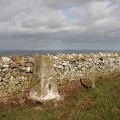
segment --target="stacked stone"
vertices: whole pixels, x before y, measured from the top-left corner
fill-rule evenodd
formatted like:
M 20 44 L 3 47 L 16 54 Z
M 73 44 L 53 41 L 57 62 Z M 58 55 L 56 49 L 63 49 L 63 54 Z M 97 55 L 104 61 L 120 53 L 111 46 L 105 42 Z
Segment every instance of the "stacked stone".
M 52 58 L 53 56 L 54 68 L 56 74 L 54 75 L 53 76 L 59 86 L 73 81 L 81 80 L 90 84 L 91 84 L 93 80 L 104 79 L 120 79 L 120 55 L 116 53 L 99 53 L 97 54 L 59 54 L 55 56 L 51 55 L 46 55 L 46 57 L 48 56 Z M 38 73 L 39 69 L 43 66 L 38 63 L 37 62 L 35 67 L 35 58 L 32 56 L 14 56 L 12 57 L 1 57 L 0 60 L 0 97 L 9 96 L 14 93 L 18 91 L 26 91 L 26 89 L 29 89 L 31 85 L 33 80 L 32 81 L 33 75 L 35 80 L 39 79 L 35 76 L 41 75 Z M 33 71 L 33 66 L 34 68 L 34 74 Z M 47 67 L 46 65 L 46 69 L 47 71 Z M 39 60 L 36 61 L 39 62 Z M 45 61 L 48 62 L 50 61 Z
M 60 54 L 56 56 L 54 56 L 54 68 L 56 72 L 57 77 L 59 76 L 58 81 L 57 79 L 58 84 L 64 84 L 68 82 L 74 81 L 82 79 L 84 81 L 90 82 L 90 84 L 93 79 L 99 80 L 100 79 L 120 79 L 120 56 L 116 53 L 101 53 L 97 54 L 72 54 L 70 55 Z
M 8 96 L 18 91 L 23 91 L 28 88 L 29 88 L 31 80 L 32 80 L 33 67 L 34 63 L 34 58 L 32 57 L 25 57 L 16 56 L 12 57 L 1 57 L 0 62 L 0 97 Z

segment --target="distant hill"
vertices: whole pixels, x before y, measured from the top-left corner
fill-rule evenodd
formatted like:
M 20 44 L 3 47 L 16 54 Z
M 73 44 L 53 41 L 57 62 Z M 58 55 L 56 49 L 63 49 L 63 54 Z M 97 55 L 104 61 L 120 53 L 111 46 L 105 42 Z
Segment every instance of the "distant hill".
M 83 53 L 91 53 L 106 52 L 120 52 L 118 51 L 104 50 L 91 50 L 79 49 L 81 50 L 76 49 L 70 50 L 71 49 L 67 49 L 65 50 L 0 50 L 0 55 L 3 56 L 9 56 L 13 55 L 11 56 L 16 55 L 32 55 L 36 53 L 43 54 L 51 54 L 55 55 L 61 53 L 69 54 L 76 53 L 76 54 Z

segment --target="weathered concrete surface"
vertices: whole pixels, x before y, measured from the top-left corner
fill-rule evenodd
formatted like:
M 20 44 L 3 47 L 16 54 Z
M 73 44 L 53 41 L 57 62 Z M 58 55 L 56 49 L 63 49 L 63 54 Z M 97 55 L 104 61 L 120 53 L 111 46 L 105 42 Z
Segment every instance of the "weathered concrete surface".
M 39 61 L 38 65 L 39 64 L 41 65 L 41 69 L 38 69 L 37 73 L 39 74 L 37 74 L 40 78 L 38 79 L 40 79 L 39 83 L 34 86 L 30 91 L 30 98 L 34 100 L 41 101 L 56 99 L 59 99 L 60 97 L 58 93 L 57 84 L 55 82 L 54 75 L 55 77 L 55 72 L 54 68 L 53 57 L 49 56 L 45 56 L 41 55 L 43 56 L 37 56 L 37 59 L 40 58 Z

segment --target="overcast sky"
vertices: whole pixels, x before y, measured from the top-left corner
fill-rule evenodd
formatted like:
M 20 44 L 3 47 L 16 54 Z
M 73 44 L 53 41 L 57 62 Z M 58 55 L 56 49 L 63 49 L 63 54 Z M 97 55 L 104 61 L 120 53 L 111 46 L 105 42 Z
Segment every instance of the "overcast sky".
M 43 49 L 101 49 L 120 50 L 120 0 L 0 0 L 0 49 L 19 49 L 23 50 L 27 49 L 38 49 L 36 50 Z

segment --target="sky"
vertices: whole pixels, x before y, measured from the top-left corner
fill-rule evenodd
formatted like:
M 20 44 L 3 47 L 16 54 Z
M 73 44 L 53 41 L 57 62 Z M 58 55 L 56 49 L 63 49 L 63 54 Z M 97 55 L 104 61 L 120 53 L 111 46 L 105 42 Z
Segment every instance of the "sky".
M 94 50 L 98 49 L 109 50 L 120 50 L 120 0 L 0 0 L 0 48 L 5 50 L 9 49 L 20 50 L 45 50 L 49 49 L 53 50 L 64 49 L 90 49 Z

